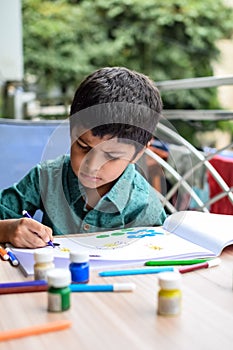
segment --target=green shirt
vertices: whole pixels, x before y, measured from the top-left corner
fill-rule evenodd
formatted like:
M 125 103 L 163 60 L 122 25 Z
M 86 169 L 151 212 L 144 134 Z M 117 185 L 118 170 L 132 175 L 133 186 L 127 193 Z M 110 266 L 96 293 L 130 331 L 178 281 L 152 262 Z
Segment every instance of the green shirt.
M 51 161 L 47 161 L 37 165 L 18 183 L 0 192 L 0 219 L 17 218 L 22 216 L 22 211 L 26 210 L 33 216 L 36 210 L 39 209 L 43 212 L 42 223 L 52 228 L 54 235 L 104 231 L 126 227 L 153 226 L 162 225 L 166 217 L 165 212 L 157 195 L 155 190 L 135 168 L 134 164 L 129 164 L 125 171 L 119 178 L 110 191 L 100 199 L 96 206 L 91 210 L 87 211 L 84 200 L 85 196 L 85 190 L 72 170 L 69 156 L 65 155 Z

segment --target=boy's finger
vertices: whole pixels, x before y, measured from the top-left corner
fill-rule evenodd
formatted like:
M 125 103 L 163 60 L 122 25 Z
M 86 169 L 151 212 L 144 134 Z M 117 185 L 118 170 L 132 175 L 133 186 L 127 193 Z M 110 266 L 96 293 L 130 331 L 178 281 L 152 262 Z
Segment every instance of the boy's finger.
M 50 228 L 34 220 L 30 220 L 29 218 L 30 222 L 30 225 L 28 225 L 28 229 L 41 240 L 45 243 L 50 242 L 48 241 L 53 240 L 52 231 Z M 37 242 L 39 242 L 38 240 L 37 238 Z M 41 242 L 40 247 L 42 243 L 43 242 Z

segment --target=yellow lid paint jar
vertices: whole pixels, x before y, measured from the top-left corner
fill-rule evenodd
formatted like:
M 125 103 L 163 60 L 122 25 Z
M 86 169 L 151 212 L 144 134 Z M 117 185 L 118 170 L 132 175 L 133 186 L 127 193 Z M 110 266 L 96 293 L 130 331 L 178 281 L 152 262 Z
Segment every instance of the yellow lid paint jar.
M 180 273 L 176 272 L 163 272 L 158 275 L 158 283 L 160 287 L 158 294 L 158 310 L 157 310 L 159 315 L 168 316 L 174 316 L 180 314 L 181 310 L 182 293 L 181 290 L 181 277 Z
M 34 253 L 34 262 L 35 260 L 34 269 L 34 279 L 37 280 L 47 280 L 47 272 L 52 269 L 55 268 L 54 261 L 53 263 L 54 257 L 53 252 L 49 249 L 47 250 L 36 250 Z

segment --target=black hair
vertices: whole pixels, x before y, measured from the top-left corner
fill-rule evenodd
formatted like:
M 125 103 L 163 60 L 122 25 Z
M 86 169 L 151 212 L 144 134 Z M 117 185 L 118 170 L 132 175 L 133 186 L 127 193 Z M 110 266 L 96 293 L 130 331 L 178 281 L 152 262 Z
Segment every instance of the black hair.
M 93 135 L 101 137 L 105 135 L 109 135 L 123 139 L 127 142 L 134 141 L 144 147 L 151 140 L 162 111 L 162 101 L 158 90 L 153 82 L 146 76 L 142 74 L 128 69 L 124 67 L 106 67 L 98 70 L 86 77 L 77 89 L 74 96 L 70 112 L 70 119 L 71 129 L 76 125 L 81 125 L 92 130 Z

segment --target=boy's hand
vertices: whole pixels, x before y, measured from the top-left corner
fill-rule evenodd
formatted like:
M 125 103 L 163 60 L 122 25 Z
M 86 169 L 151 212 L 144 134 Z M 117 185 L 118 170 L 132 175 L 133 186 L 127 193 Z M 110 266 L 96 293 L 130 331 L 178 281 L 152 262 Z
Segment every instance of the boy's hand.
M 18 219 L 14 219 L 2 220 L 0 224 L 4 226 L 4 242 L 8 242 L 16 247 L 21 248 L 35 248 L 42 247 L 46 246 L 48 241 L 53 240 L 52 229 L 38 222 L 33 219 L 27 218 L 22 218 Z M 1 233 L 3 228 L 1 225 Z

